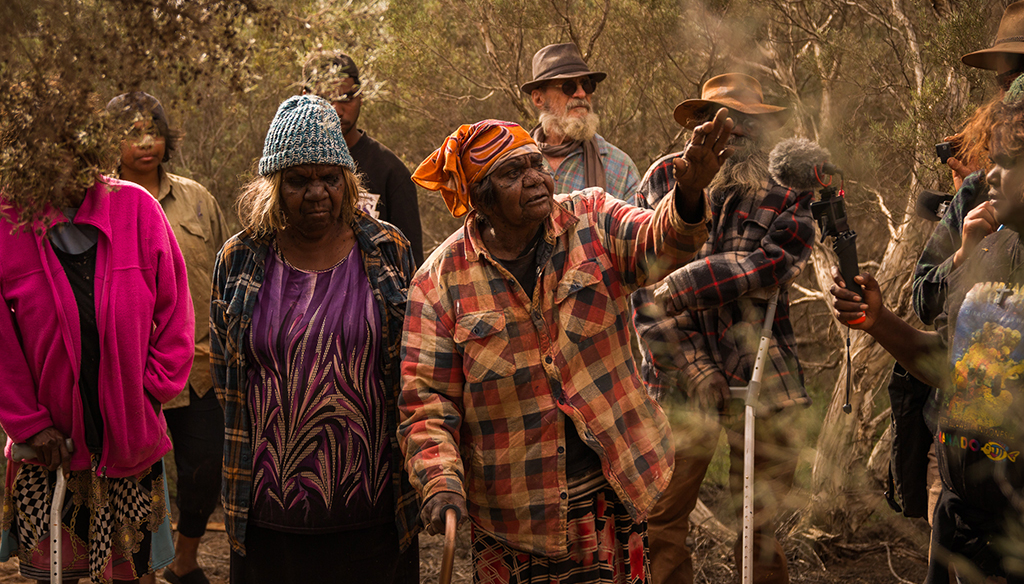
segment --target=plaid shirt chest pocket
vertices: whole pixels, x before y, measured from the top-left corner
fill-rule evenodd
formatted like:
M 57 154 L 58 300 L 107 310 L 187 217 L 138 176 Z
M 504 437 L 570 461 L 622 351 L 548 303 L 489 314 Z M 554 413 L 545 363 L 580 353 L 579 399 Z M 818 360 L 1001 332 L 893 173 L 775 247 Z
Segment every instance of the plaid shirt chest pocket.
M 612 331 L 618 315 L 618 306 L 610 294 L 604 279 L 604 270 L 598 261 L 591 260 L 582 263 L 569 270 L 557 285 L 554 301 L 556 305 L 560 327 L 571 343 L 578 343 Z
M 477 384 L 509 378 L 515 373 L 516 368 L 514 354 L 506 325 L 505 313 L 501 309 L 464 314 L 458 317 L 452 339 L 460 348 L 463 354 L 463 367 L 466 380 L 472 384 Z
M 764 239 L 778 218 L 781 210 L 779 204 L 785 202 L 769 193 L 762 192 L 763 197 L 758 197 L 757 200 L 748 200 L 733 212 L 744 213 L 745 217 L 738 232 L 734 232 L 733 245 L 726 249 L 748 249 L 751 242 L 757 242 Z M 722 228 L 728 233 L 728 221 L 721 221 Z M 748 208 L 742 208 L 748 205 Z

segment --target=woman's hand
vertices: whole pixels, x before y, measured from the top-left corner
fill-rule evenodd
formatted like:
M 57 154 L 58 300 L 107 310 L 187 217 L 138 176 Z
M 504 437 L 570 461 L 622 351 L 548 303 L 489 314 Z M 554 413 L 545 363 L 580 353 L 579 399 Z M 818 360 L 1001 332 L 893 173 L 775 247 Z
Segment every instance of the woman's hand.
M 876 280 L 869 274 L 860 274 L 853 279 L 863 288 L 864 298 L 847 289 L 837 267 L 833 267 L 832 272 L 834 283 L 829 292 L 834 296 L 833 306 L 836 318 L 851 328 L 858 330 L 867 330 L 873 327 L 883 309 L 880 289 Z
M 59 466 L 63 466 L 66 475 L 69 471 L 71 455 L 67 448 L 64 435 L 53 427 L 49 427 L 36 434 L 28 440 L 28 444 L 34 449 L 37 458 L 48 470 L 53 471 Z
M 455 507 L 457 516 L 457 525 L 468 517 L 465 499 L 461 494 L 446 491 L 438 493 L 430 497 L 421 508 L 420 519 L 428 535 L 445 534 L 445 518 L 446 510 L 450 507 Z
M 952 177 L 955 190 L 959 190 L 967 177 L 974 172 L 981 170 L 981 167 L 975 166 L 968 166 L 955 157 L 951 157 L 947 159 L 946 163 L 952 171 Z
M 961 246 L 953 256 L 953 267 L 959 267 L 971 254 L 981 240 L 998 229 L 999 224 L 994 205 L 991 201 L 985 201 L 970 211 L 965 218 L 962 230 L 962 241 Z

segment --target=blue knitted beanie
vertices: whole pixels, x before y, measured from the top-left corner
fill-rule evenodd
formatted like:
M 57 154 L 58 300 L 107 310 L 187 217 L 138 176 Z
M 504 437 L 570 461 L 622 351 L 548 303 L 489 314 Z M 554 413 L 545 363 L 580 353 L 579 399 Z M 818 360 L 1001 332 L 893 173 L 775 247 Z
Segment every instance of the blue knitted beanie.
M 315 95 L 292 96 L 280 105 L 266 136 L 262 157 L 259 162 L 258 171 L 261 176 L 268 176 L 286 168 L 306 164 L 341 165 L 355 173 L 355 165 L 344 139 L 339 117 L 330 103 Z

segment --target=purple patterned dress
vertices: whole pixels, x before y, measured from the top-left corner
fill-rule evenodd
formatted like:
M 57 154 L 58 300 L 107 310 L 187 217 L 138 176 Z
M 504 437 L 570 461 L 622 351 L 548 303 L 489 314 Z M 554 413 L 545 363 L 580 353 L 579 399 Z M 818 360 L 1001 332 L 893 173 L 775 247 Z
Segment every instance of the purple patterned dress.
M 316 272 L 294 269 L 275 252 L 267 254 L 264 283 L 260 290 L 245 351 L 249 362 L 248 397 L 253 445 L 253 489 L 250 522 L 261 527 L 292 533 L 324 533 L 364 528 L 394 521 L 389 439 L 386 429 L 386 401 L 382 377 L 378 367 L 381 348 L 381 321 L 357 245 L 343 261 L 329 270 Z

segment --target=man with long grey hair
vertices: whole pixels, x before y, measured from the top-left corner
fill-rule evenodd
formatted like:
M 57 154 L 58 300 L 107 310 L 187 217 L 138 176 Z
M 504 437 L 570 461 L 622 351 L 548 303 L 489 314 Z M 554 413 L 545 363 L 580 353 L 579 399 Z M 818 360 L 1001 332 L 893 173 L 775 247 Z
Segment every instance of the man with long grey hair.
M 814 226 L 809 208 L 811 192 L 799 193 L 778 184 L 768 175 L 768 133 L 786 123 L 787 109 L 763 103 L 761 85 L 748 75 L 732 73 L 714 77 L 703 85 L 701 99 L 686 100 L 674 109 L 677 123 L 691 130 L 720 107 L 727 107 L 735 123 L 729 145 L 735 150 L 708 187 L 712 211 L 709 238 L 693 261 L 667 277 L 668 301 L 656 302 L 652 288 L 639 289 L 632 297 L 635 322 L 643 353 L 642 373 L 654 398 L 660 399 L 666 391 L 678 389 L 687 400 L 685 423 L 674 425 L 675 469 L 670 483 L 648 520 L 652 583 L 693 583 L 692 557 L 685 542 L 689 531 L 688 516 L 697 503 L 700 488 L 724 427 L 730 444 L 730 485 L 736 510 L 742 485 L 743 418 L 730 395 L 730 387 L 745 386 L 750 381 L 768 297 L 772 289 L 781 288 L 762 380 L 761 403 L 770 415 L 760 416 L 755 435 L 754 582 L 788 583 L 786 559 L 769 522 L 792 483 L 798 457 L 789 434 L 794 406 L 808 404 L 796 351 L 785 286 L 799 274 L 810 255 Z M 680 154 L 675 152 L 654 163 L 638 188 L 637 205 L 653 205 L 675 189 L 674 171 Z M 737 567 L 740 548 L 737 540 Z

